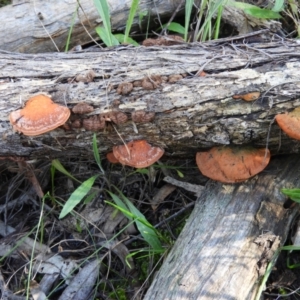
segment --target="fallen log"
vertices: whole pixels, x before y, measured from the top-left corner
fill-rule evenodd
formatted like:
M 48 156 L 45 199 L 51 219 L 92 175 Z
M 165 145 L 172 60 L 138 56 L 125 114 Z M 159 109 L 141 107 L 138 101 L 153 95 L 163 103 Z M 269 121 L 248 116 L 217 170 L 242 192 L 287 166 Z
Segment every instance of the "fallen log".
M 269 43 L 231 43 L 227 40 L 200 44 L 185 44 L 169 47 L 141 47 L 121 46 L 114 49 L 94 50 L 88 52 L 37 54 L 36 55 L 11 53 L 0 51 L 0 108 L 0 133 L 3 137 L 0 143 L 0 156 L 23 156 L 28 158 L 55 157 L 69 157 L 81 155 L 91 155 L 91 138 L 94 130 L 72 127 L 72 122 L 67 127 L 34 137 L 27 137 L 13 131 L 8 119 L 10 113 L 20 108 L 33 94 L 48 93 L 55 102 L 72 108 L 80 102 L 85 102 L 94 107 L 94 112 L 84 115 L 72 114 L 70 122 L 79 119 L 79 124 L 93 115 L 121 112 L 127 115 L 128 121 L 122 124 L 108 122 L 105 128 L 97 131 L 101 153 L 110 151 L 113 145 L 122 144 L 121 136 L 127 142 L 133 139 L 147 139 L 149 143 L 158 145 L 165 149 L 168 155 L 194 155 L 197 151 L 217 145 L 240 144 L 250 144 L 262 148 L 268 145 L 272 154 L 298 152 L 299 143 L 285 135 L 273 121 L 274 115 L 285 112 L 299 105 L 298 97 L 300 84 L 298 50 L 300 45 L 295 41 L 284 41 L 280 39 Z M 132 122 L 132 112 L 141 111 L 155 113 L 154 120 L 143 123 Z M 232 97 L 250 92 L 260 92 L 259 99 L 250 102 Z M 206 73 L 204 77 L 198 76 L 204 69 Z
M 262 278 L 269 262 L 274 258 L 279 247 L 284 244 L 291 224 L 298 211 L 297 207 L 292 208 L 284 207 L 286 197 L 280 192 L 280 188 L 293 187 L 299 187 L 300 163 L 299 154 L 273 160 L 266 171 L 243 184 L 225 185 L 211 181 L 206 187 L 199 199 L 184 228 L 154 279 L 143 300 L 158 299 L 199 299 L 204 300 L 217 299 L 248 300 L 265 298 L 255 298 L 260 287 Z
M 96 26 L 102 26 L 103 24 L 93 0 L 83 0 L 79 1 L 75 0 L 61 1 L 54 0 L 44 1 L 34 0 L 36 1 L 13 1 L 13 5 L 8 5 L 0 9 L 0 17 L 4 26 L 0 33 L 0 49 L 7 51 L 30 53 L 61 51 L 65 51 L 69 33 L 70 39 L 69 50 L 75 46 L 96 43 L 95 39 L 100 40 L 95 30 Z M 132 30 L 146 31 L 148 20 L 159 16 L 162 20 L 168 19 L 180 4 L 179 0 L 171 1 L 158 1 L 154 6 L 152 2 L 147 2 L 140 1 L 138 13 L 146 13 L 146 16 L 141 19 L 137 13 L 133 21 Z M 131 5 L 131 0 L 116 1 L 112 0 L 108 0 L 112 32 L 124 32 Z M 184 10 L 180 10 L 181 15 Z
M 93 0 L 72 0 L 64 1 L 50 0 L 46 2 L 37 0 L 33 1 L 26 1 L 14 0 L 12 5 L 8 5 L 0 9 L 0 18 L 4 26 L 0 33 L 0 49 L 13 52 L 36 53 L 59 51 L 65 51 L 68 39 L 70 34 L 69 46 L 68 50 L 74 47 L 95 44 L 99 38 L 95 30 L 96 26 L 102 26 L 103 24 Z M 140 1 L 138 9 L 131 28 L 132 36 L 135 40 L 134 32 L 145 33 L 149 33 L 152 29 L 157 30 L 157 19 L 161 25 L 166 24 L 172 16 L 181 17 L 184 13 L 184 1 L 178 0 L 172 0 L 170 1 L 158 1 L 154 3 L 150 1 Z M 267 20 L 255 18 L 245 14 L 243 10 L 230 6 L 225 6 L 222 15 L 222 21 L 232 27 L 232 32 L 236 32 L 240 34 L 246 34 L 258 28 L 270 28 L 274 32 L 278 31 L 281 27 L 281 23 L 273 20 Z M 128 0 L 119 1 L 107 0 L 110 12 L 111 29 L 113 33 L 120 32 L 124 32 L 132 1 Z M 194 7 L 200 7 L 200 1 L 194 1 Z M 194 32 L 190 32 L 190 41 L 194 41 Z

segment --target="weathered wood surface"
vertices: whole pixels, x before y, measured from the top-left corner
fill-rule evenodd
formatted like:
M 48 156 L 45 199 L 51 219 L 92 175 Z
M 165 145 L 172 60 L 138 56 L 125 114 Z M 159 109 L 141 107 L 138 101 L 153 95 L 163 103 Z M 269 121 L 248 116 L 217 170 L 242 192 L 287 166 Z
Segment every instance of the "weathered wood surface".
M 13 132 L 8 120 L 9 113 L 21 107 L 22 103 L 35 93 L 48 92 L 54 100 L 71 108 L 78 102 L 84 101 L 95 106 L 95 114 L 108 110 L 119 110 L 129 115 L 134 109 L 155 112 L 156 116 L 153 122 L 137 125 L 137 133 L 131 121 L 115 127 L 126 142 L 135 139 L 146 138 L 149 142 L 165 148 L 167 154 L 176 155 L 186 154 L 193 156 L 197 150 L 219 145 L 251 143 L 257 147 L 265 147 L 269 136 L 268 144 L 273 154 L 297 152 L 300 144 L 284 135 L 276 124 L 270 126 L 275 114 L 284 112 L 300 105 L 299 44 L 295 41 L 276 40 L 275 36 L 273 42 L 255 44 L 215 42 L 203 44 L 181 45 L 170 47 L 136 48 L 123 46 L 113 49 L 89 52 L 42 54 L 30 55 L 0 52 L 0 133 L 3 138 L 0 143 L 0 156 L 9 155 L 19 155 L 31 158 L 69 156 L 91 153 L 91 132 L 79 130 L 68 130 L 60 129 L 38 137 L 30 138 Z M 186 74 L 185 78 L 175 83 L 163 83 L 155 90 L 146 90 L 140 87 L 136 88 L 128 95 L 119 95 L 116 91 L 119 84 L 125 82 L 132 82 L 154 75 L 168 76 L 176 74 Z M 102 152 L 109 151 L 113 145 L 122 143 L 117 133 L 113 130 L 102 130 L 97 133 L 100 143 Z M 232 99 L 233 95 L 250 91 L 261 91 L 261 96 L 255 103 Z M 87 83 L 73 81 L 77 75 L 84 74 L 92 69 L 96 74 L 93 82 Z M 194 74 L 204 69 L 208 76 L 199 77 Z M 113 105 L 115 99 L 121 101 L 118 107 Z
M 299 155 L 292 155 L 289 157 L 274 159 L 266 170 L 254 178 L 242 184 L 224 185 L 212 181 L 206 186 L 184 228 L 154 279 L 143 300 L 163 300 L 167 299 L 178 300 L 198 299 L 205 300 L 217 299 L 236 300 L 254 300 L 267 264 L 272 258 L 275 251 L 285 242 L 292 221 L 298 210 L 298 205 L 292 209 L 283 208 L 286 198 L 280 191 L 281 188 L 300 187 L 300 160 Z
M 64 51 L 67 41 L 69 32 L 73 23 L 70 47 L 92 43 L 94 39 L 98 37 L 95 31 L 96 27 L 102 25 L 102 21 L 96 8 L 93 0 L 67 0 L 63 1 L 57 0 L 26 0 L 24 1 L 14 1 L 14 5 L 9 5 L 0 9 L 0 17 L 2 27 L 0 33 L 0 49 L 15 52 L 35 53 L 42 52 Z M 139 6 L 139 12 L 147 12 L 148 16 L 143 19 L 142 31 L 146 31 L 148 18 L 161 18 L 164 20 L 170 17 L 180 3 L 180 0 L 173 0 L 171 1 L 155 1 L 155 5 L 152 1 L 140 1 Z M 107 0 L 110 10 L 112 31 L 124 31 L 132 0 Z M 138 14 L 133 23 L 133 30 L 138 29 L 139 23 Z

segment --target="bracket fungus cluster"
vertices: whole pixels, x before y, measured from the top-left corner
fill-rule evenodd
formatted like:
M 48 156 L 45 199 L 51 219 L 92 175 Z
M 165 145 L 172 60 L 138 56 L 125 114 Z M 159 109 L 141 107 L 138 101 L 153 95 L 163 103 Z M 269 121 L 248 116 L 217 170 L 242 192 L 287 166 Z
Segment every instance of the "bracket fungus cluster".
M 280 128 L 290 137 L 297 140 L 300 140 L 300 107 L 296 107 L 293 111 L 289 113 L 276 115 L 276 117 L 275 118 Z
M 9 119 L 13 127 L 13 129 L 24 134 L 28 136 L 34 136 L 42 134 L 53 130 L 58 127 L 62 125 L 69 119 L 70 115 L 70 111 L 67 107 L 59 105 L 55 103 L 46 95 L 41 94 L 33 97 L 29 99 L 26 103 L 24 108 L 13 112 L 10 114 Z
M 268 149 L 258 149 L 250 147 L 243 148 L 226 146 L 227 147 L 215 147 L 205 152 L 198 152 L 196 155 L 196 163 L 202 174 L 212 179 L 225 183 L 234 183 L 246 180 L 262 171 L 268 164 L 270 159 L 270 153 Z
M 128 143 L 124 145 L 114 146 L 113 148 L 113 152 L 107 154 L 107 158 L 110 162 L 114 163 L 119 162 L 124 165 L 130 166 L 136 168 L 145 168 L 151 165 L 160 159 L 164 155 L 164 150 L 159 147 L 154 147 L 150 145 L 147 141 L 143 140 L 136 140 Z

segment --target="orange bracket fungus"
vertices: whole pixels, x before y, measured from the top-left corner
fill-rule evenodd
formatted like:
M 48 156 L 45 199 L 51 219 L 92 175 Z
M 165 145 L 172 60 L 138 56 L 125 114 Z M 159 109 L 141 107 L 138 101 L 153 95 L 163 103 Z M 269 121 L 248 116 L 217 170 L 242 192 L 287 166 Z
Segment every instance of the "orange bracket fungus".
M 245 101 L 252 101 L 257 100 L 260 96 L 260 92 L 252 92 L 250 93 L 238 95 L 231 96 L 235 99 L 241 99 Z
M 143 168 L 147 167 L 151 165 L 161 158 L 164 153 L 164 150 L 158 147 L 154 147 L 150 145 L 147 141 L 143 140 L 135 140 L 137 141 L 132 141 L 125 145 L 113 146 L 113 153 L 115 157 L 121 164 L 130 166 L 136 168 Z
M 287 114 L 282 114 L 276 115 L 276 117 L 275 118 L 280 128 L 290 137 L 295 139 L 300 140 L 300 107 L 299 107 L 297 108 L 296 108 L 291 112 Z
M 108 152 L 110 153 L 107 153 L 106 157 L 109 162 L 113 164 L 119 163 L 119 162 L 115 156 L 114 156 L 113 152 Z
M 257 149 L 250 147 L 243 148 L 226 146 L 227 147 L 215 147 L 205 152 L 198 152 L 196 155 L 196 163 L 202 174 L 212 179 L 225 183 L 232 183 L 244 181 L 260 172 L 268 165 L 270 158 L 270 152 L 264 148 L 262 149 Z
M 13 129 L 24 134 L 28 136 L 34 136 L 42 134 L 50 131 L 64 124 L 68 119 L 70 115 L 70 111 L 67 107 L 59 105 L 55 103 L 46 95 L 40 94 L 29 99 L 26 103 L 25 108 L 12 112 L 9 117 L 10 122 L 13 126 Z

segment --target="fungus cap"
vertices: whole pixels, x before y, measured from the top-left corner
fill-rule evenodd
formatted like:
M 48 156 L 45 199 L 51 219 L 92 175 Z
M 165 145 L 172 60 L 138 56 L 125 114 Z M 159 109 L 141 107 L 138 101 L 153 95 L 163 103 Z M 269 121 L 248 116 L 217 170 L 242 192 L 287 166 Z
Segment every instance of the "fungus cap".
M 106 157 L 109 162 L 113 164 L 119 163 L 119 162 L 115 156 L 113 152 L 108 152 L 110 153 L 107 153 Z
M 14 130 L 22 133 L 28 136 L 34 136 L 42 134 L 50 131 L 64 124 L 68 119 L 70 115 L 70 111 L 67 107 L 59 105 L 55 103 L 46 95 L 41 94 L 33 97 L 29 99 L 26 103 L 24 108 L 13 112 L 10 114 L 9 118 Z
M 275 118 L 280 128 L 290 137 L 295 139 L 300 140 L 300 107 L 298 107 L 293 110 L 293 111 L 289 113 L 276 115 L 276 117 Z
M 233 98 L 236 99 L 241 99 L 245 101 L 252 101 L 257 100 L 260 96 L 260 92 L 250 92 L 250 93 L 238 95 L 234 95 Z
M 147 167 L 151 165 L 161 158 L 164 153 L 164 150 L 158 147 L 154 147 L 152 146 L 144 140 L 135 140 L 137 141 L 132 141 L 125 145 L 113 146 L 113 153 L 116 158 L 121 164 L 126 165 L 137 168 L 143 168 Z
M 196 155 L 196 163 L 202 174 L 212 179 L 225 183 L 232 183 L 244 181 L 260 172 L 268 165 L 270 158 L 270 153 L 268 149 L 258 149 L 250 147 L 243 148 L 226 146 L 228 147 L 215 147 L 205 152 L 198 152 Z

